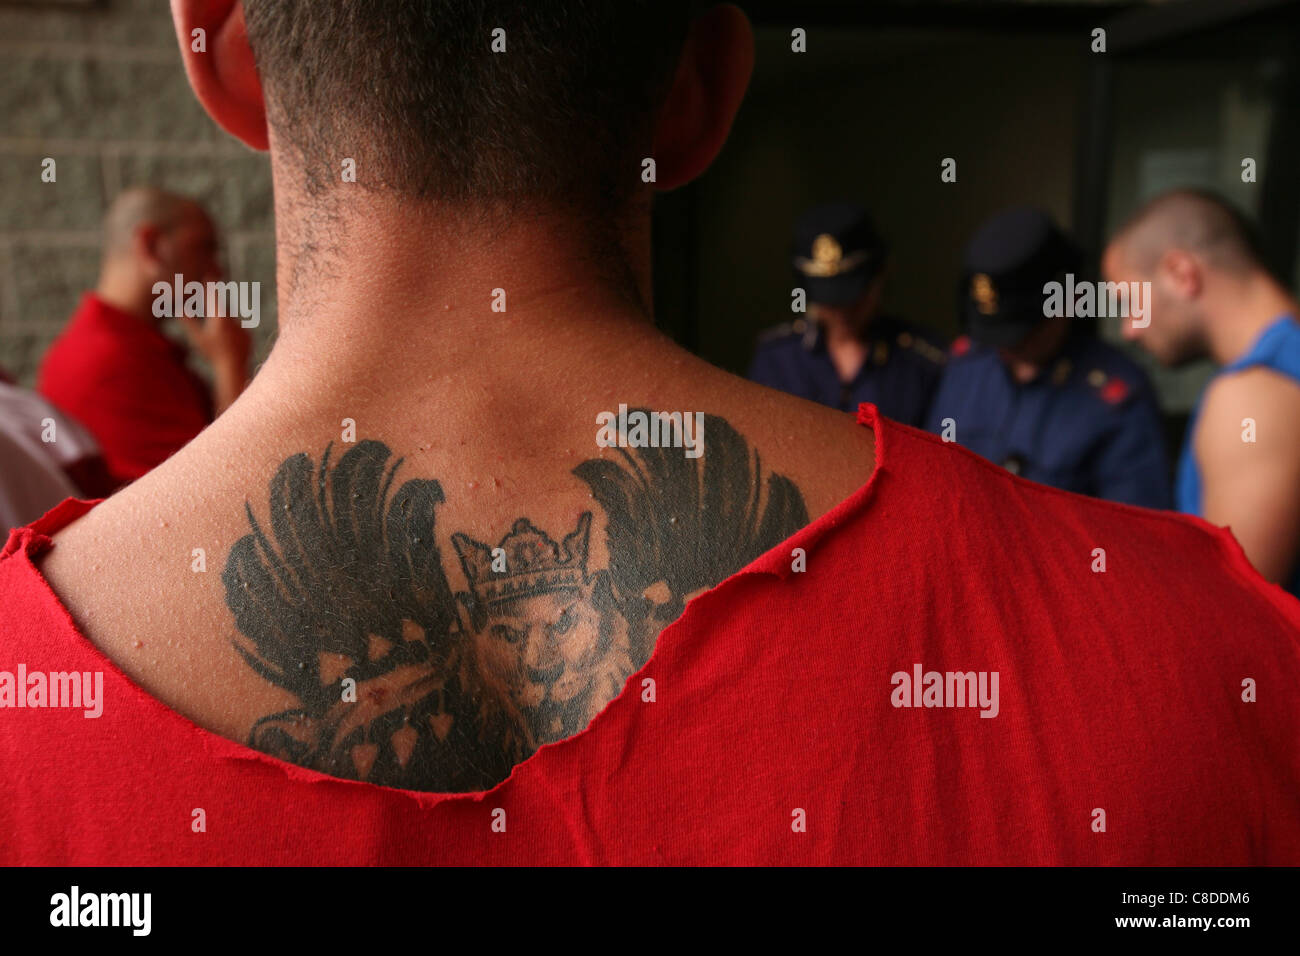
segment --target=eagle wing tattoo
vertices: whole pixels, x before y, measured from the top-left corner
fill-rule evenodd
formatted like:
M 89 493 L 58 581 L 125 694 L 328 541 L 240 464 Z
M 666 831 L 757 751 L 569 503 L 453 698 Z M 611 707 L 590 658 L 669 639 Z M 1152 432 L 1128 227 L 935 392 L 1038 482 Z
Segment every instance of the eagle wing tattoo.
M 246 503 L 249 531 L 231 548 L 223 574 L 226 601 L 238 632 L 233 646 L 254 673 L 293 696 L 295 707 L 257 719 L 248 736 L 250 747 L 340 777 L 424 791 L 463 792 L 490 789 L 543 744 L 579 733 L 650 657 L 658 634 L 682 613 L 687 600 L 737 571 L 808 523 L 806 507 L 793 481 L 763 471 L 758 455 L 724 419 L 706 415 L 707 453 L 692 460 L 678 448 L 620 448 L 611 458 L 586 460 L 574 469 L 604 513 L 608 568 L 588 567 L 592 514 L 587 511 L 558 542 L 523 516 L 493 545 L 460 531 L 447 536 L 467 586 L 454 591 L 437 529 L 437 510 L 446 503 L 442 486 L 431 478 L 397 479 L 402 464 L 381 441 L 362 440 L 334 460 L 332 444 L 315 464 L 306 453 L 285 459 L 270 482 L 268 515 L 261 520 Z

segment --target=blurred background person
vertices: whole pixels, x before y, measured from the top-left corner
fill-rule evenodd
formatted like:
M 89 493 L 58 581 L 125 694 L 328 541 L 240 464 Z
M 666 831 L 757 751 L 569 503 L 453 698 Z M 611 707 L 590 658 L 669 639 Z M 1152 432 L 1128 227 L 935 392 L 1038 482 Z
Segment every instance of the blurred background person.
M 947 357 L 928 333 L 880 311 L 888 266 L 888 249 L 865 210 L 851 203 L 833 203 L 810 208 L 798 220 L 795 229 L 793 262 L 797 287 L 806 290 L 807 318 L 780 325 L 761 336 L 748 376 L 752 381 L 845 411 L 854 410 L 862 402 L 874 402 L 884 415 L 907 425 L 920 426 Z
M 40 396 L 15 384 L 4 370 L 0 368 L 0 541 L 6 537 L 10 529 L 29 524 L 67 497 L 100 498 L 112 492 L 115 483 L 108 473 L 96 442 L 87 430 L 61 413 Z
M 1077 272 L 1082 259 L 1075 245 L 1041 209 L 1018 206 L 991 217 L 976 232 L 967 246 L 959 292 L 959 306 L 967 333 L 954 341 L 949 362 L 925 426 L 1023 477 L 1074 492 L 1147 507 L 1168 508 L 1172 504 L 1159 409 L 1145 372 L 1117 349 L 1099 340 L 1092 321 L 1047 314 L 1045 285 Z
M 39 369 L 38 390 L 56 406 L 85 425 L 98 440 L 111 474 L 121 483 L 142 476 L 192 439 L 239 395 L 247 384 L 251 339 L 238 322 L 218 316 L 188 317 L 177 313 L 189 343 L 189 349 L 164 335 L 154 311 L 156 282 L 222 281 L 216 228 L 202 207 L 191 199 L 151 187 L 137 187 L 118 195 L 104 218 L 103 257 L 97 287 L 84 295 L 73 317 L 46 354 Z M 191 348 L 211 364 L 215 380 L 212 389 L 186 364 Z
M 6 423 L 0 420 L 0 537 L 7 539 L 10 530 L 28 525 L 66 498 L 77 497 L 77 490 L 53 461 L 20 430 L 13 429 Z
M 1201 395 L 1188 427 L 1176 474 L 1177 509 L 1230 528 L 1253 565 L 1267 578 L 1300 596 L 1300 333 L 1297 300 L 1265 267 L 1252 226 L 1239 211 L 1209 191 L 1178 189 L 1151 200 L 1114 236 L 1103 257 L 1103 268 L 1109 280 L 1151 283 L 1150 324 L 1142 328 L 1126 322 L 1121 330 L 1166 366 L 1179 366 L 1207 356 L 1221 367 Z
M 10 529 L 31 523 L 66 497 L 100 498 L 110 494 L 116 483 L 109 474 L 97 444 L 85 428 L 62 413 L 37 393 L 21 387 L 4 368 L 0 366 L 0 542 L 5 539 Z

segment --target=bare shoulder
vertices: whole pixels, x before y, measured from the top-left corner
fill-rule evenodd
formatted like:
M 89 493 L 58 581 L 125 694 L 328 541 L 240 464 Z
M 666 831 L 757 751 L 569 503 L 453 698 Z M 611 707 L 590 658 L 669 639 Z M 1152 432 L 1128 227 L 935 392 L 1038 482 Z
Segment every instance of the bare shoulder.
M 1300 421 L 1300 382 L 1267 367 L 1257 366 L 1216 377 L 1207 388 L 1203 401 L 1195 439 L 1198 456 L 1204 461 L 1211 457 L 1232 457 L 1239 453 L 1258 451 L 1271 448 L 1282 454 L 1291 452 L 1300 457 L 1300 441 L 1296 440 L 1296 423 Z
M 756 384 L 730 374 L 711 370 L 716 374 L 700 392 L 700 400 L 728 419 L 775 468 L 797 476 L 809 496 L 810 514 L 821 514 L 867 481 L 874 467 L 875 437 L 873 430 L 858 423 L 857 416 Z
M 1276 403 L 1286 407 L 1300 407 L 1300 383 L 1293 378 L 1267 366 L 1252 366 L 1241 370 L 1220 375 L 1211 382 L 1206 391 L 1205 404 L 1207 411 L 1214 407 L 1237 408 L 1256 401 Z

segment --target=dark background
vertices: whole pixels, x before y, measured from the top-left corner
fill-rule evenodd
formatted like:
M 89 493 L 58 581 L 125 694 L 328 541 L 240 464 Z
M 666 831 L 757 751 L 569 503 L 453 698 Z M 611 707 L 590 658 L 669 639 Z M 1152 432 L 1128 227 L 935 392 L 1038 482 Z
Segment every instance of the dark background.
M 763 2 L 744 5 L 756 27 L 758 56 L 754 81 L 728 145 L 717 163 L 698 182 L 663 198 L 658 211 L 657 304 L 661 324 L 686 345 L 720 366 L 744 372 L 758 331 L 791 318 L 790 223 L 803 206 L 828 199 L 853 198 L 870 208 L 895 252 L 887 305 L 895 312 L 955 336 L 955 286 L 962 247 L 979 220 L 1008 204 L 1039 204 L 1076 232 L 1094 262 L 1106 235 L 1147 198 L 1176 185 L 1213 187 L 1261 220 L 1267 252 L 1289 285 L 1296 271 L 1299 155 L 1296 4 L 1255 0 L 1173 0 L 1163 3 Z M 1151 370 L 1169 418 L 1172 440 L 1210 371 L 1207 364 L 1169 372 L 1137 355 Z M 940 162 L 946 157 L 957 159 L 957 183 L 940 182 Z M 807 53 L 791 53 L 791 29 L 807 30 Z M 1257 182 L 1241 182 L 1241 162 L 1248 156 L 1257 162 Z M 1107 53 L 1092 53 L 1092 30 L 1106 29 Z M 1117 340 L 1115 329 L 1103 321 L 1103 334 Z

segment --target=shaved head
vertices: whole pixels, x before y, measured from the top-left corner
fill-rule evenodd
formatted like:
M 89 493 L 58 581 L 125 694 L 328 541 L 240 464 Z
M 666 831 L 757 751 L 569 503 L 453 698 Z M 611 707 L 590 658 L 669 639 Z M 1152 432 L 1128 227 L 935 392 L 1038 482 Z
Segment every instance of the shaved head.
M 142 186 L 128 189 L 117 196 L 110 206 L 103 220 L 104 254 L 106 259 L 118 257 L 130 252 L 134 234 L 141 226 L 152 226 L 162 231 L 170 230 L 187 218 L 199 215 L 206 216 L 199 204 L 192 199 L 154 187 Z
M 1180 189 L 1163 194 L 1147 203 L 1121 229 L 1111 244 L 1122 249 L 1123 254 L 1136 271 L 1151 273 L 1160 259 L 1171 248 L 1196 254 L 1213 268 L 1238 275 L 1264 268 L 1252 225 L 1238 210 L 1220 197 L 1208 191 Z
M 201 204 L 191 198 L 151 186 L 140 186 L 125 190 L 113 200 L 103 220 L 103 251 L 97 290 L 103 298 L 137 314 L 151 314 L 152 289 L 158 281 L 173 281 L 177 274 L 198 282 L 215 281 L 224 275 L 216 226 Z
M 1247 300 L 1264 296 L 1272 308 L 1278 301 L 1276 283 L 1262 256 L 1252 223 L 1237 209 L 1213 192 L 1181 188 L 1153 198 L 1130 219 L 1107 246 L 1101 262 L 1104 276 L 1110 282 L 1145 283 L 1149 288 L 1147 325 L 1121 324 L 1120 335 L 1144 348 L 1163 364 L 1174 368 L 1210 355 L 1227 362 L 1238 350 L 1227 343 Z

